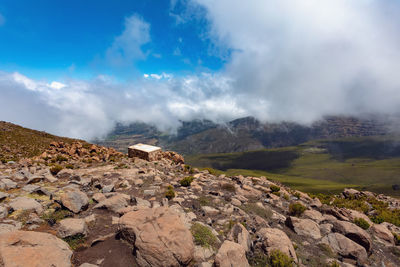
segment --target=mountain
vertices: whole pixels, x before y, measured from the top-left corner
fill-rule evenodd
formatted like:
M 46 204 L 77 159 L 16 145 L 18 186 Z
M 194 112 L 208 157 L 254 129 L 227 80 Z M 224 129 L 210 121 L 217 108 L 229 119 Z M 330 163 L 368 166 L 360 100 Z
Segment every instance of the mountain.
M 160 146 L 166 149 L 173 150 L 185 155 L 196 154 L 241 152 L 260 149 L 281 147 L 297 145 L 311 140 L 337 138 L 386 135 L 392 132 L 392 121 L 386 118 L 376 117 L 361 118 L 338 116 L 329 116 L 308 126 L 293 122 L 263 123 L 252 117 L 241 118 L 224 124 L 217 124 L 207 120 L 196 120 L 182 123 L 175 134 L 161 133 L 156 127 L 142 123 L 135 123 L 125 126 L 119 123 L 111 134 L 103 140 L 94 141 L 99 144 L 113 147 L 122 152 L 126 152 L 126 148 L 130 143 L 143 142 Z
M 54 137 L 63 141 L 53 141 L 36 156 L 0 164 L 0 266 L 87 266 L 114 267 L 137 266 L 141 267 L 184 266 L 312 266 L 400 266 L 400 200 L 385 195 L 347 188 L 335 195 L 307 194 L 284 185 L 274 180 L 274 176 L 262 177 L 235 175 L 217 175 L 188 166 L 168 157 L 169 153 L 160 154 L 157 161 L 150 162 L 139 158 L 131 158 L 112 149 L 83 142 Z M 51 136 L 17 127 L 18 136 L 11 130 L 1 136 L 1 141 L 14 143 L 14 147 L 28 149 L 30 144 L 45 144 Z M 44 141 L 28 142 L 26 138 L 19 138 L 29 132 L 32 139 Z M 261 154 L 252 154 L 252 158 L 240 158 L 249 163 Z M 277 169 L 286 167 L 278 160 L 275 165 Z M 268 155 L 282 157 L 281 149 L 277 149 L 279 153 Z M 243 128 L 254 127 L 252 122 Z M 286 157 L 290 162 L 294 157 Z M 321 152 L 314 148 L 314 153 Z

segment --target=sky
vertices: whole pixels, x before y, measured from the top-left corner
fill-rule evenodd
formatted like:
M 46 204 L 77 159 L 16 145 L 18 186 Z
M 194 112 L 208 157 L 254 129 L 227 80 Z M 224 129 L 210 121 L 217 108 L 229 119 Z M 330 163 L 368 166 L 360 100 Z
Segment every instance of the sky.
M 54 1 L 2 0 L 0 4 L 0 119 L 58 135 L 88 139 L 105 136 L 117 122 L 127 123 L 138 121 L 154 124 L 163 130 L 173 130 L 180 125 L 180 120 L 205 119 L 221 122 L 252 115 L 262 121 L 278 121 L 287 120 L 308 124 L 327 115 L 400 114 L 400 2 L 396 0 L 210 0 L 155 0 L 121 1 L 84 0 Z

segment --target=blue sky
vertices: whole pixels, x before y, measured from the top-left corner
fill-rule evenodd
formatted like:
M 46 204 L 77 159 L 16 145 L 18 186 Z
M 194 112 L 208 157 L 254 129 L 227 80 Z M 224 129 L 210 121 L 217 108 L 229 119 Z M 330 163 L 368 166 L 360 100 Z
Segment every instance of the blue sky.
M 206 36 L 207 21 L 201 16 L 181 24 L 173 14 L 181 11 L 182 5 L 171 6 L 170 1 L 165 0 L 117 1 L 91 0 L 82 1 L 78 0 L 62 1 L 42 0 L 33 1 L 27 0 L 6 0 L 0 2 L 0 13 L 4 19 L 0 31 L 0 69 L 8 72 L 19 71 L 34 78 L 44 79 L 59 79 L 64 77 L 85 78 L 90 78 L 99 74 L 109 74 L 123 79 L 134 77 L 143 73 L 175 73 L 179 75 L 192 72 L 208 70 L 218 70 L 223 66 L 223 62 L 217 53 L 212 52 L 209 40 Z M 146 54 L 145 58 L 134 59 L 121 66 L 115 66 L 105 59 L 106 52 L 113 42 L 124 30 L 124 20 L 134 15 L 149 24 L 150 41 L 141 47 Z
M 246 116 L 253 116 L 264 122 L 292 121 L 309 124 L 328 115 L 344 115 L 359 116 L 367 114 L 399 115 L 400 109 L 400 0 L 394 0 L 132 0 L 128 1 L 72 0 L 1 0 L 0 5 L 0 120 L 10 121 L 28 127 L 60 135 L 89 139 L 106 135 L 117 122 L 127 123 L 138 121 L 153 124 L 163 130 L 175 130 L 183 120 L 202 119 L 224 122 Z

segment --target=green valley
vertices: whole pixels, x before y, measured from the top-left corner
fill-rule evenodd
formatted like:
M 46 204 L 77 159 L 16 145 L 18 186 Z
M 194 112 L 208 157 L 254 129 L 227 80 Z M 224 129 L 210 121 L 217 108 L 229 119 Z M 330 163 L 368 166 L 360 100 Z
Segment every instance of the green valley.
M 312 141 L 296 146 L 245 152 L 191 155 L 185 157 L 188 164 L 195 167 L 208 168 L 212 171 L 229 175 L 265 176 L 272 180 L 278 181 L 295 189 L 313 193 L 336 193 L 347 187 L 351 187 L 400 197 L 400 191 L 398 187 L 400 183 L 400 149 L 398 137 L 378 136 L 380 137 L 356 137 L 337 139 Z

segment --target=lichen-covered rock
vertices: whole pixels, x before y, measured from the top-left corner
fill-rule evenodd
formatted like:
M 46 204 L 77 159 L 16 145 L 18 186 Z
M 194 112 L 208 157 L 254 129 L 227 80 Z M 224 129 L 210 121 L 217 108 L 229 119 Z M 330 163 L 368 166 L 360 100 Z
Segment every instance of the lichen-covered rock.
M 251 245 L 252 243 L 249 232 L 247 230 L 242 224 L 238 223 L 236 223 L 232 228 L 227 238 L 229 240 L 237 243 L 241 245 L 245 250 L 245 252 L 246 252 L 250 251 Z
M 88 206 L 89 202 L 89 200 L 86 194 L 78 190 L 73 190 L 62 194 L 60 199 L 63 206 L 75 213 L 79 213 L 82 209 L 84 209 Z
M 124 194 L 117 194 L 109 198 L 101 200 L 98 204 L 94 206 L 94 208 L 107 209 L 114 212 L 117 212 L 122 209 L 127 207 L 128 206 L 128 202 L 130 198 L 130 197 Z
M 366 231 L 354 224 L 350 222 L 340 221 L 335 221 L 333 224 L 333 230 L 342 234 L 357 243 L 364 247 L 369 252 L 372 246 L 372 240 L 370 236 Z
M 312 220 L 308 219 L 301 219 L 294 217 L 288 217 L 285 223 L 299 235 L 313 238 L 314 239 L 319 239 L 322 237 L 320 231 L 318 224 Z
M 134 245 L 135 249 L 136 258 L 139 265 L 144 267 L 151 266 L 179 266 L 188 264 L 192 260 L 194 252 L 194 247 L 193 238 L 191 232 L 187 229 L 177 213 L 166 207 L 160 207 L 156 208 L 144 208 L 137 211 L 129 212 L 120 218 L 119 223 L 119 227 L 122 238 Z
M 338 253 L 342 256 L 347 258 L 351 258 L 357 260 L 361 262 L 365 262 L 368 256 L 366 251 L 365 248 L 356 243 L 343 235 L 339 233 L 331 233 L 322 239 L 322 243 L 324 243 L 330 246 L 334 251 Z
M 43 208 L 41 204 L 35 200 L 31 198 L 23 197 L 17 197 L 9 203 L 9 206 L 15 211 L 21 210 L 24 211 L 33 211 L 37 213 L 37 214 L 41 214 L 43 212 Z
M 20 267 L 24 266 L 35 267 L 71 267 L 71 260 L 72 252 L 66 242 L 50 234 L 30 231 L 14 231 L 11 232 L 0 234 L 0 263 L 5 267 Z
M 384 243 L 388 244 L 389 245 L 394 245 L 394 237 L 391 231 L 383 224 L 374 224 L 370 229 L 374 236 Z
M 247 260 L 246 255 L 245 249 L 240 245 L 234 242 L 227 240 L 222 244 L 216 256 L 215 257 L 215 266 L 218 267 L 231 267 L 233 266 L 248 267 L 250 266 Z
M 279 250 L 289 256 L 292 257 L 295 262 L 297 262 L 297 257 L 292 243 L 288 236 L 287 237 L 286 233 L 279 229 L 275 228 L 262 228 L 258 233 L 261 239 L 262 244 L 263 242 L 263 247 L 265 251 L 269 254 L 273 251 L 275 250 Z
M 59 237 L 63 238 L 76 235 L 79 234 L 86 236 L 88 229 L 85 221 L 84 219 L 66 218 L 68 219 L 64 219 L 59 222 L 59 227 L 57 233 Z

